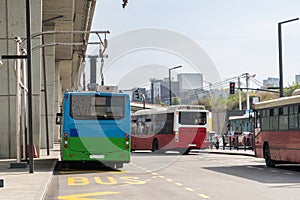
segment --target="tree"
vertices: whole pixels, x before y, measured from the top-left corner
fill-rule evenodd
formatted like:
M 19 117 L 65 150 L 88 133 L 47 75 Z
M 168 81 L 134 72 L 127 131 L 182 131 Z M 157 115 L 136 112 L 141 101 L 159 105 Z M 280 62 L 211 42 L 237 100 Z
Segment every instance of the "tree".
M 284 96 L 292 96 L 292 94 L 295 90 L 300 88 L 300 86 L 298 82 L 295 83 L 295 81 L 293 84 L 288 86 L 289 87 L 284 88 L 283 92 Z
M 172 97 L 172 105 L 180 105 L 181 103 L 179 97 Z

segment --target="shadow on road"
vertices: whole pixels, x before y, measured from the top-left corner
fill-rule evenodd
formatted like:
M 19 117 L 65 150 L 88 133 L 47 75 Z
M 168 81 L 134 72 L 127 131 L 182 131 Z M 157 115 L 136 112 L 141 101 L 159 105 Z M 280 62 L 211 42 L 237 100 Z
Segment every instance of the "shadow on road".
M 206 167 L 202 168 L 205 169 L 216 172 L 239 177 L 263 183 L 267 183 L 271 184 L 274 183 L 300 183 L 300 165 L 281 165 L 275 168 L 269 168 L 264 165 L 247 165 L 243 166 L 232 166 L 210 167 Z

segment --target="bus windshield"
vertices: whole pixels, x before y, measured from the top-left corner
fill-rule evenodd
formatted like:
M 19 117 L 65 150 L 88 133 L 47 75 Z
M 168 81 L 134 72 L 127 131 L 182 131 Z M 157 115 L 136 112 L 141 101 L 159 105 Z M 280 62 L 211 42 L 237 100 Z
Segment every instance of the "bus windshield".
M 249 120 L 249 117 L 245 118 L 233 119 L 230 120 L 230 124 L 232 127 L 232 131 L 235 132 L 253 132 L 253 126 L 252 121 Z
M 205 125 L 207 123 L 206 120 L 206 112 L 179 112 L 179 124 L 184 125 Z
M 95 118 L 103 120 L 109 120 L 120 119 L 124 117 L 124 107 L 125 101 L 124 97 L 118 96 L 96 96 L 98 95 L 93 96 L 71 95 L 71 107 L 70 114 L 71 112 L 71 117 L 75 119 L 95 119 Z

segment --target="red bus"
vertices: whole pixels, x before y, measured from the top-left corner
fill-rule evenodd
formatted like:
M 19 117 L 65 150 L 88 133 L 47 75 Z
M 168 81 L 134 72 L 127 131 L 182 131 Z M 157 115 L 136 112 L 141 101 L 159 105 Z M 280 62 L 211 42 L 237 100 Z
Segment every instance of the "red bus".
M 228 141 L 229 145 L 239 148 L 240 145 L 241 147 L 242 148 L 252 148 L 253 146 L 253 129 L 252 116 L 251 112 L 249 115 L 248 113 L 241 116 L 229 116 L 228 127 L 229 128 L 228 135 Z
M 255 109 L 255 154 L 257 157 L 264 158 L 267 166 L 270 167 L 274 167 L 277 163 L 286 162 L 296 163 L 300 163 L 300 96 L 292 96 L 290 97 L 285 97 L 274 100 L 265 101 L 265 102 L 256 103 L 254 107 Z
M 163 150 L 176 150 L 183 154 L 188 154 L 191 149 L 200 149 L 209 131 L 209 125 L 208 118 L 209 112 L 204 106 L 194 105 L 176 105 L 165 108 L 142 110 L 136 112 L 131 115 L 131 134 L 132 132 L 131 147 L 132 150 L 150 150 L 154 151 Z

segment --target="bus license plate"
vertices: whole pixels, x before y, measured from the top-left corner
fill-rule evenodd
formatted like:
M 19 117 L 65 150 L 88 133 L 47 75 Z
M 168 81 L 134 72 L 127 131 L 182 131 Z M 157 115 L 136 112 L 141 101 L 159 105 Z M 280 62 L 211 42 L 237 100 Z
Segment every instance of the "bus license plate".
M 90 155 L 90 158 L 101 159 L 102 159 L 106 156 L 102 155 Z
M 195 144 L 189 144 L 189 147 L 193 147 L 197 145 Z

